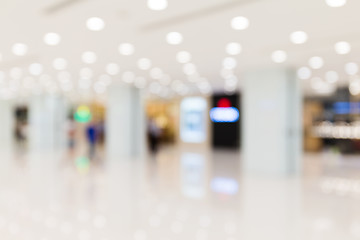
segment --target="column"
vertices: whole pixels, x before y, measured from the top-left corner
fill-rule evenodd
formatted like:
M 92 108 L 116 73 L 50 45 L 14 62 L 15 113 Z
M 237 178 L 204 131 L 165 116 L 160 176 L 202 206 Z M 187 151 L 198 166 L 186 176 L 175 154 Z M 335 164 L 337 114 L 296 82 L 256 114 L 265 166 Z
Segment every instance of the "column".
M 128 85 L 118 83 L 120 84 L 112 86 L 110 90 L 109 88 L 107 111 L 106 126 L 106 141 L 107 155 L 109 159 L 116 159 L 125 158 L 140 157 L 144 155 L 146 148 L 146 137 L 145 111 L 141 93 L 140 90 Z
M 243 168 L 246 173 L 252 173 L 282 176 L 296 173 L 300 171 L 302 146 L 302 114 L 301 93 L 300 84 L 296 77 L 295 71 L 287 69 L 270 69 L 266 70 L 259 70 L 250 72 L 245 75 L 243 92 L 242 111 L 243 119 L 242 123 L 243 135 Z
M 43 95 L 39 96 L 35 96 L 30 100 L 29 111 L 29 148 L 32 153 L 52 153 L 62 151 L 66 148 L 66 142 L 67 134 L 66 130 L 67 116 L 67 105 L 66 100 L 59 96 Z
M 13 105 L 11 101 L 1 100 L 0 101 L 0 154 L 3 156 L 9 154 L 11 154 L 13 150 L 14 138 L 14 131 L 15 119 Z

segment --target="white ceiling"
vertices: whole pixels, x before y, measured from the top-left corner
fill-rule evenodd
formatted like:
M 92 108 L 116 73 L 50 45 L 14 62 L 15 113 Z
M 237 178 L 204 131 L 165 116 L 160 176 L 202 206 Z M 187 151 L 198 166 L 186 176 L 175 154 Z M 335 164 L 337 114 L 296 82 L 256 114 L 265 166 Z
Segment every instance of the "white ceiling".
M 236 74 L 240 80 L 243 72 L 252 69 L 274 67 L 291 67 L 295 69 L 306 65 L 309 58 L 316 55 L 323 57 L 326 65 L 320 70 L 314 71 L 313 75 L 323 77 L 327 70 L 337 70 L 343 82 L 348 79 L 344 71 L 345 62 L 360 62 L 360 31 L 358 27 L 360 20 L 360 1 L 350 0 L 344 7 L 331 8 L 326 5 L 325 0 L 178 0 L 169 0 L 169 7 L 163 11 L 154 11 L 147 9 L 146 0 L 34 0 L 30 1 L 16 0 L 2 0 L 0 4 L 0 27 L 1 31 L 0 50 L 2 57 L 0 67 L 4 72 L 13 67 L 21 67 L 27 70 L 29 63 L 38 62 L 44 65 L 45 73 L 55 78 L 56 72 L 52 67 L 52 59 L 62 57 L 69 61 L 68 69 L 76 79 L 80 69 L 86 66 L 81 60 L 81 56 L 84 51 L 94 51 L 98 57 L 96 64 L 89 65 L 94 71 L 96 76 L 103 74 L 108 63 L 115 62 L 119 64 L 122 72 L 133 71 L 138 76 L 149 78 L 149 73 L 138 69 L 136 63 L 139 58 L 146 57 L 152 60 L 154 67 L 159 67 L 173 79 L 180 80 L 187 84 L 187 79 L 182 70 L 182 65 L 175 60 L 176 53 L 181 50 L 189 51 L 192 55 L 192 62 L 197 66 L 199 74 L 209 80 L 216 90 L 223 89 L 224 82 L 219 73 L 222 68 L 222 61 L 226 56 L 225 47 L 228 42 L 240 42 L 244 51 L 236 57 L 238 63 Z M 97 16 L 103 18 L 106 24 L 105 30 L 98 32 L 89 31 L 86 27 L 86 19 Z M 230 22 L 234 16 L 246 16 L 250 21 L 250 27 L 242 32 L 231 29 Z M 306 31 L 309 36 L 308 42 L 302 45 L 293 45 L 289 39 L 289 33 L 298 30 Z M 59 46 L 48 46 L 43 43 L 43 36 L 48 32 L 55 32 L 61 34 L 62 40 Z M 11 46 L 17 42 L 27 43 L 30 52 L 24 57 L 14 56 L 11 51 Z M 165 35 L 172 31 L 180 32 L 184 37 L 184 42 L 176 46 L 166 44 Z M 337 55 L 334 50 L 334 44 L 339 41 L 348 41 L 352 47 L 351 53 L 346 55 Z M 273 50 L 285 50 L 288 54 L 288 59 L 285 63 L 277 64 L 273 63 L 270 56 Z M 124 42 L 132 43 L 135 47 L 135 54 L 131 56 L 121 56 L 117 49 L 119 44 Z M 307 89 L 309 80 L 304 80 Z M 114 78 L 121 79 L 121 74 Z M 62 5 L 57 10 L 53 8 Z

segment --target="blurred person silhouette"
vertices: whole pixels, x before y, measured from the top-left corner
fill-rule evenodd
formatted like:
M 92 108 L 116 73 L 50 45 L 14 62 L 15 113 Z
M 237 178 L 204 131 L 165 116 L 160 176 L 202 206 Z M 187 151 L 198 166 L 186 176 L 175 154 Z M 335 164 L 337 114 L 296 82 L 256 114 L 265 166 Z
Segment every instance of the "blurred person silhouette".
M 155 119 L 151 118 L 150 118 L 148 122 L 148 135 L 150 147 L 151 152 L 154 154 L 158 151 L 158 147 L 161 134 L 161 130 L 156 123 Z
M 89 151 L 89 157 L 90 159 L 94 159 L 96 152 L 97 135 L 97 126 L 95 122 L 93 121 L 91 121 L 87 127 L 86 130 L 86 135 L 88 143 Z
M 25 134 L 24 125 L 22 122 L 18 121 L 17 120 L 15 127 L 15 138 L 17 143 L 21 150 L 22 148 L 23 150 L 25 143 L 26 138 Z
M 105 125 L 103 120 L 102 120 L 98 122 L 96 132 L 97 130 L 97 135 L 98 141 L 97 141 L 99 145 L 103 145 L 105 141 Z
M 72 153 L 74 151 L 76 144 L 75 138 L 76 132 L 76 124 L 73 118 L 71 117 L 69 117 L 67 125 L 68 144 L 69 149 Z

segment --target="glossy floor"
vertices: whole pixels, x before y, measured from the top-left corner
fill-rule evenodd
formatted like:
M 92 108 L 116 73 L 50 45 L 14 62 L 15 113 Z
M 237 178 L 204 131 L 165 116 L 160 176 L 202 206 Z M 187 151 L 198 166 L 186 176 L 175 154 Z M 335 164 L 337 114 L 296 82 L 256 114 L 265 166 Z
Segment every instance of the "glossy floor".
M 308 240 L 316 239 L 339 240 L 360 238 L 360 158 L 356 156 L 342 156 L 330 153 L 304 155 L 304 174 L 300 177 L 278 178 L 244 176 L 241 172 L 240 153 L 227 151 L 203 152 L 191 152 L 174 148 L 163 149 L 156 157 L 150 157 L 145 160 L 127 160 L 121 159 L 88 161 L 87 159 L 70 155 L 26 155 L 11 157 L 2 157 L 0 169 L 0 240 L 117 240 L 121 239 L 148 240 L 181 240 L 185 239 L 214 240 L 249 240 L 268 239 L 287 240 L 291 239 Z

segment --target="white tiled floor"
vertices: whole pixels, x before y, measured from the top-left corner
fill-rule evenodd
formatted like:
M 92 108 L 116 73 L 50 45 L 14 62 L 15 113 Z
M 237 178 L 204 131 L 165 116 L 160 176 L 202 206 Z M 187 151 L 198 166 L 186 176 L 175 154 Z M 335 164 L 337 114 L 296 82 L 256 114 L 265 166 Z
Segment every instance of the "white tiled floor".
M 293 240 L 334 239 L 339 240 L 360 239 L 360 159 L 357 155 L 345 157 L 329 153 L 305 155 L 303 177 L 280 178 L 246 177 L 240 173 L 240 153 L 223 151 L 194 153 L 168 148 L 159 153 L 157 157 L 144 160 L 125 160 L 97 161 L 87 166 L 86 162 L 75 164 L 75 157 L 55 155 L 3 157 L 0 164 L 0 240 L 119 240 L 123 239 L 146 240 L 181 240 L 185 239 L 214 240 L 256 240 L 260 239 Z

